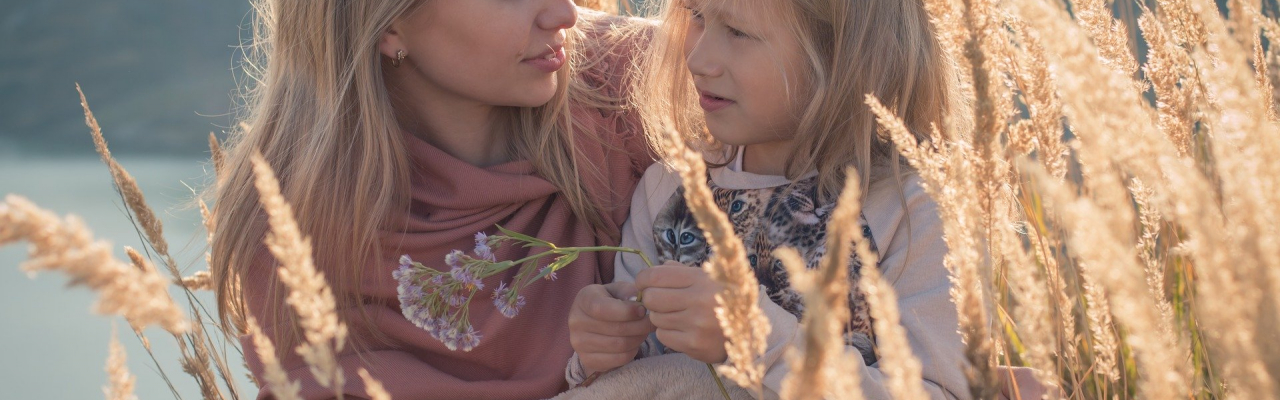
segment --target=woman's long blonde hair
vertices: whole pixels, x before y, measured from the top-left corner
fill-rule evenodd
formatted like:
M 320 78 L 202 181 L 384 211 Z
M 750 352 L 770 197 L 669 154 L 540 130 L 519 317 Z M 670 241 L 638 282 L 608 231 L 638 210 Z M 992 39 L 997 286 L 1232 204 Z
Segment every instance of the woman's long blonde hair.
M 893 171 L 897 177 L 900 166 L 907 169 L 891 142 L 877 134 L 875 116 L 864 103 L 866 94 L 873 94 L 899 115 L 919 141 L 929 140 L 933 123 L 942 128 L 956 96 L 954 69 L 936 37 L 921 0 L 703 0 L 706 7 L 753 7 L 784 25 L 801 46 L 807 65 L 808 86 L 791 88 L 794 97 L 809 100 L 800 102 L 795 149 L 788 159 L 786 175 L 793 180 L 810 171 L 818 170 L 820 194 L 826 199 L 834 199 L 845 180 L 845 168 L 855 165 L 865 194 L 872 181 L 887 175 L 872 171 Z M 705 119 L 697 103 L 698 95 L 686 66 L 684 43 L 689 28 L 690 12 L 679 0 L 667 0 L 657 12 L 663 22 L 637 75 L 634 102 L 642 112 L 647 135 L 664 135 L 663 126 L 672 126 L 707 151 L 723 147 L 706 133 Z
M 239 289 L 239 278 L 249 275 L 271 281 L 267 300 L 281 305 L 284 293 L 272 264 L 260 262 L 269 258 L 262 243 L 267 227 L 254 186 L 250 154 L 260 151 L 278 175 L 283 195 L 292 205 L 301 229 L 313 242 L 315 262 L 337 294 L 340 308 L 360 305 L 360 278 L 368 264 L 382 260 L 379 231 L 400 231 L 410 203 L 410 158 L 384 83 L 384 64 L 391 62 L 376 50 L 376 44 L 395 19 L 414 11 L 423 0 L 344 1 L 332 0 L 254 0 L 253 37 L 243 66 L 249 84 L 244 95 L 243 121 L 226 142 L 225 161 L 213 190 L 216 230 L 212 235 L 211 264 L 222 324 L 230 331 L 244 332 L 245 300 Z M 601 235 L 617 235 L 604 224 L 597 202 L 584 188 L 583 179 L 594 179 L 592 172 L 581 172 L 568 100 L 599 107 L 618 103 L 572 78 L 579 52 L 571 50 L 569 67 L 558 71 L 559 86 L 549 104 L 535 108 L 510 108 L 512 157 L 529 160 L 541 176 L 557 186 L 575 214 L 594 225 Z M 269 316 L 278 349 L 290 349 L 298 338 L 294 314 L 280 306 Z M 586 36 L 570 29 L 567 48 L 571 49 Z

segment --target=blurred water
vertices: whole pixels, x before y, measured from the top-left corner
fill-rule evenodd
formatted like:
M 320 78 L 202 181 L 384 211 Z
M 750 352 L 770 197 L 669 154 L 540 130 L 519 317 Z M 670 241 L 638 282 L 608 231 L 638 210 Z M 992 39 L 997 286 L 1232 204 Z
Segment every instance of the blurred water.
M 104 369 L 113 320 L 126 349 L 129 370 L 136 376 L 136 392 L 140 399 L 168 399 L 175 398 L 140 343 L 123 320 L 94 314 L 91 309 L 97 295 L 84 288 L 64 288 L 67 278 L 56 273 L 42 273 L 31 279 L 17 267 L 26 257 L 25 242 L 0 248 L 0 360 L 0 397 L 8 399 L 100 399 L 106 380 Z M 0 157 L 0 194 L 17 194 L 61 215 L 71 213 L 81 217 L 97 238 L 111 241 L 120 260 L 126 260 L 122 245 L 142 249 L 142 240 L 129 222 L 122 202 L 113 189 L 107 168 L 96 158 L 35 158 L 7 155 Z M 199 188 L 206 184 L 206 160 L 189 158 L 121 157 L 119 161 L 136 178 L 150 203 L 164 223 L 166 237 L 176 260 L 187 275 L 205 269 L 205 234 L 197 208 L 188 207 L 194 196 L 188 186 Z M 158 328 L 147 330 L 155 356 L 181 395 L 189 400 L 201 397 L 193 380 L 183 373 L 177 361 L 179 354 L 173 338 Z M 240 355 L 231 349 L 228 358 L 239 386 L 251 399 L 256 393 L 246 378 Z M 210 294 L 200 298 L 212 312 L 215 304 Z M 180 291 L 171 290 L 171 295 L 180 296 Z

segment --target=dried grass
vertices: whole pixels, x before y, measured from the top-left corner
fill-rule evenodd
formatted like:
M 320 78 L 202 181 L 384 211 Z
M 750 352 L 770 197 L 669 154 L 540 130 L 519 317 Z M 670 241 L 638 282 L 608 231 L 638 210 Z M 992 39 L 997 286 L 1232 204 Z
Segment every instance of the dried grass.
M 127 367 L 127 358 L 123 346 L 119 343 L 116 331 L 113 325 L 111 340 L 109 344 L 109 353 L 105 369 L 108 376 L 108 385 L 103 388 L 106 400 L 137 400 L 134 391 L 136 378 L 130 373 Z
M 662 139 L 660 147 L 668 151 L 664 158 L 681 177 L 686 201 L 700 228 L 705 234 L 714 255 L 703 266 L 711 278 L 723 285 L 722 291 L 716 295 L 717 307 L 715 311 L 726 338 L 727 362 L 715 368 L 719 373 L 738 383 L 741 387 L 761 393 L 765 369 L 757 360 L 765 351 L 771 326 L 759 305 L 759 284 L 747 260 L 742 241 L 737 237 L 725 213 L 717 207 L 708 186 L 705 162 L 699 154 L 690 149 L 679 132 L 668 128 L 668 135 Z
M 255 177 L 255 185 L 260 195 L 260 200 L 269 219 L 270 231 L 265 241 L 269 250 L 281 264 L 278 270 L 279 279 L 290 290 L 286 301 L 298 315 L 298 322 L 307 341 L 296 348 L 321 386 L 332 389 L 339 399 L 343 398 L 344 377 L 336 356 L 344 347 L 347 335 L 347 328 L 337 315 L 334 296 L 323 275 L 314 266 L 309 238 L 303 237 L 293 216 L 291 208 L 280 193 L 280 187 L 270 166 L 259 153 L 251 156 Z
M 390 400 L 391 396 L 390 395 L 379 381 L 372 377 L 366 369 L 362 368 L 357 372 L 366 386 L 366 391 L 372 400 Z
M 247 317 L 246 322 L 248 334 L 252 339 L 256 353 L 263 364 L 264 371 L 263 376 L 266 386 L 278 400 L 300 400 L 300 383 L 290 381 L 286 372 L 280 364 L 275 346 L 252 317 Z
M 170 282 L 154 271 L 145 271 L 114 258 L 111 253 L 111 246 L 103 241 L 95 241 L 90 232 L 79 218 L 71 215 L 62 220 L 51 212 L 41 209 L 22 197 L 9 194 L 0 205 L 0 246 L 21 240 L 30 242 L 29 258 L 20 268 L 31 276 L 42 271 L 58 271 L 70 277 L 72 285 L 84 285 L 99 293 L 100 297 L 95 307 L 98 313 L 122 316 L 137 326 L 157 325 L 176 334 L 184 332 L 190 327 L 181 311 L 166 291 Z

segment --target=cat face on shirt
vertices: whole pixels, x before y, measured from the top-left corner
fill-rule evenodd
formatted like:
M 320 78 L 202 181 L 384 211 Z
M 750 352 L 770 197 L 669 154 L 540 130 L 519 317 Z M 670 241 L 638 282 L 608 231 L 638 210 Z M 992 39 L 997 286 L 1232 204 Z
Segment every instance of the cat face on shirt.
M 654 240 L 657 250 L 658 258 L 655 262 L 675 261 L 691 266 L 698 266 L 707 259 L 710 250 L 702 231 L 698 228 L 696 219 L 688 209 L 683 196 L 683 188 L 679 188 L 676 194 L 671 197 L 656 218 L 653 227 Z

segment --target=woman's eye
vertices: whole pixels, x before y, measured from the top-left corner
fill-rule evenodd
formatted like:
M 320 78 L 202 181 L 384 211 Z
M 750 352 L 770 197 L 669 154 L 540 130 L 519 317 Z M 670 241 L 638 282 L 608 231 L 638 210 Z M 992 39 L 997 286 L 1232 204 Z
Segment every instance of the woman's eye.
M 688 5 L 680 6 L 689 12 L 691 17 L 692 18 L 698 21 L 702 21 L 703 17 L 700 11 Z

